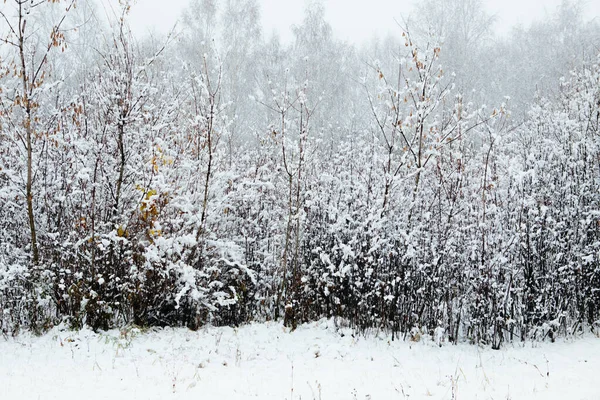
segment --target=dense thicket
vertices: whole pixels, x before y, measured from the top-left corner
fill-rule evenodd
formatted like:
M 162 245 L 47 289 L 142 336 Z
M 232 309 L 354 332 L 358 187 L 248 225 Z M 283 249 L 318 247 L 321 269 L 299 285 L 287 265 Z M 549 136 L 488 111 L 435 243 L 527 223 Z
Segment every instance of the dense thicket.
M 384 329 L 396 337 L 431 335 L 454 342 L 463 340 L 500 346 L 504 340 L 546 338 L 600 327 L 600 58 L 595 58 L 600 28 L 577 17 L 571 30 L 564 25 L 566 2 L 555 18 L 498 40 L 488 30 L 490 20 L 477 1 L 465 0 L 467 15 L 443 13 L 444 2 L 420 9 L 413 34 L 411 23 L 396 36 L 361 49 L 335 40 L 319 3 L 308 8 L 303 23 L 294 28 L 295 40 L 287 46 L 274 37 L 263 42 L 255 0 L 194 1 L 187 12 L 183 28 L 157 44 L 155 39 L 134 40 L 127 26 L 128 5 L 106 25 L 89 3 L 13 1 L 0 6 L 3 20 L 0 67 L 0 324 L 4 333 L 26 328 L 41 330 L 59 322 L 102 329 L 125 324 L 198 327 L 206 323 L 235 325 L 255 320 L 283 319 L 288 326 L 324 317 L 340 317 L 356 329 Z M 543 56 L 550 47 L 558 52 L 550 64 Z M 515 97 L 510 102 L 488 107 L 506 95 Z M 552 33 L 555 42 L 538 47 L 547 36 Z M 518 64 L 525 54 L 534 65 Z

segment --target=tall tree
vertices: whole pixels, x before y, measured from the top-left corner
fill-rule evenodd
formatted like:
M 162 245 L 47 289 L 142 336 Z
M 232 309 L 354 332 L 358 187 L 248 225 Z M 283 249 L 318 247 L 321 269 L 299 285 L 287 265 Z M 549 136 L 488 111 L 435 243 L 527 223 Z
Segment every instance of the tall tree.
M 24 146 L 26 162 L 25 192 L 27 213 L 30 234 L 30 245 L 33 264 L 38 264 L 40 260 L 38 245 L 38 233 L 34 208 L 34 146 L 39 138 L 43 141 L 44 129 L 52 129 L 41 120 L 37 114 L 44 92 L 44 85 L 47 84 L 49 56 L 53 49 L 60 48 L 63 52 L 67 45 L 63 29 L 66 15 L 74 6 L 75 0 L 68 1 L 65 8 L 65 12 L 57 21 L 52 23 L 52 27 L 46 36 L 37 30 L 42 15 L 50 13 L 59 1 L 45 2 L 32 2 L 24 0 L 15 0 L 8 4 L 4 2 L 3 8 L 0 12 L 0 16 L 7 25 L 1 42 L 9 46 L 12 57 L 9 61 L 11 68 L 20 81 L 20 87 L 14 87 L 12 92 L 14 104 L 20 111 L 15 113 L 14 127 L 19 127 L 17 133 L 19 141 Z

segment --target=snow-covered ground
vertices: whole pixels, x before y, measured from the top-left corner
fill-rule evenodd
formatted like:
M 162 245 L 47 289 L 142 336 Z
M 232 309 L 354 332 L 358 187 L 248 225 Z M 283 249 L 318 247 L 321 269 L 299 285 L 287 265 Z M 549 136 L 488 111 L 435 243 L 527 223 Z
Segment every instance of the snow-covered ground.
M 600 399 L 600 339 L 591 336 L 554 343 L 530 343 L 509 345 L 499 351 L 467 345 L 437 347 L 433 342 L 390 342 L 388 337 L 352 336 L 348 330 L 338 331 L 330 320 L 300 327 L 291 333 L 277 323 L 257 324 L 238 328 L 208 328 L 195 332 L 183 329 L 165 329 L 142 332 L 135 330 L 97 334 L 88 330 L 77 332 L 56 329 L 41 337 L 22 334 L 16 338 L 0 339 L 0 399 L 224 399 L 323 399 L 561 399 Z

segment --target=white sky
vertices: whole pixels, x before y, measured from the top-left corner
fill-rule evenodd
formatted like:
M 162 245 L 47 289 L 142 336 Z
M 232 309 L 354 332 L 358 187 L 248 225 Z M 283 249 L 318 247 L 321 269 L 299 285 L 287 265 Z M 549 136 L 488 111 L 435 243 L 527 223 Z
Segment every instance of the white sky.
M 354 42 L 358 42 L 376 35 L 383 36 L 388 32 L 397 29 L 394 19 L 410 13 L 415 0 L 324 0 L 328 19 L 338 37 Z M 150 30 L 165 33 L 175 24 L 189 0 L 137 0 L 132 9 L 130 22 L 135 33 L 141 34 Z M 542 18 L 545 14 L 553 12 L 562 0 L 484 0 L 489 12 L 497 15 L 498 19 L 496 30 L 500 33 L 506 33 L 511 26 L 517 23 L 528 24 L 534 20 Z M 305 0 L 258 0 L 261 6 L 262 24 L 266 36 L 277 30 L 284 41 L 291 38 L 290 26 L 302 22 Z M 600 15 L 600 0 L 588 0 L 586 14 L 590 19 Z

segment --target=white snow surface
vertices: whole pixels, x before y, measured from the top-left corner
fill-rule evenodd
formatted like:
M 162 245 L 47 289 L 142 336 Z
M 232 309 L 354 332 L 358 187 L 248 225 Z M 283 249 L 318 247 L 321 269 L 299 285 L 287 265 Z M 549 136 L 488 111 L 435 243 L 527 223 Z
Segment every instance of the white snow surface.
M 235 329 L 208 327 L 195 332 L 184 329 L 153 329 L 143 332 L 134 328 L 98 333 L 85 329 L 77 332 L 57 328 L 41 337 L 25 333 L 14 338 L 0 339 L 0 399 L 289 399 L 323 400 L 342 399 L 546 399 L 600 399 L 600 339 L 591 335 L 552 343 L 531 342 L 510 344 L 498 351 L 467 344 L 455 346 L 445 343 L 440 347 L 432 341 L 390 341 L 390 337 L 382 334 L 353 335 L 350 329 L 337 329 L 332 320 L 300 326 L 293 332 L 276 323 L 254 324 Z

